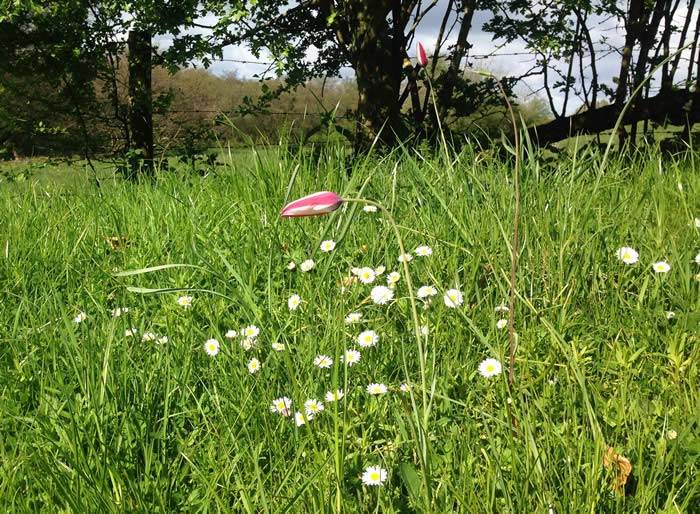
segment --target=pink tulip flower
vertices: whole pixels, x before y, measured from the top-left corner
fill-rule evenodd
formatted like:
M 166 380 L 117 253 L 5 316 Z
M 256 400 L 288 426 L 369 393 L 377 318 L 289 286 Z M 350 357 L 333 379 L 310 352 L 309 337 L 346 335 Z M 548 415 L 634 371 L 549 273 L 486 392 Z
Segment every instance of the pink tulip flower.
M 320 215 L 329 213 L 338 209 L 343 202 L 343 200 L 337 193 L 326 191 L 317 192 L 291 202 L 284 207 L 280 214 L 283 217 L 296 217 Z
M 421 42 L 417 43 L 416 51 L 418 64 L 424 67 L 428 64 L 428 60 L 426 52 Z

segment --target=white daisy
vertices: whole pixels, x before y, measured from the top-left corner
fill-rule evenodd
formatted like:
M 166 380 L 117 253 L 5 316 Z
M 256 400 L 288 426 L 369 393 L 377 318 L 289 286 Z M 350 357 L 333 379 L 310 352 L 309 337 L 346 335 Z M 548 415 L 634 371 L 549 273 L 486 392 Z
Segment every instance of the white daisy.
M 287 265 L 287 269 L 291 271 L 295 269 L 296 267 L 296 263 L 294 261 L 290 261 Z
M 165 344 L 169 342 L 169 337 L 167 336 L 162 336 L 156 340 L 156 344 L 159 345 Z
M 134 327 L 131 328 L 126 330 L 125 333 L 125 337 L 131 337 L 135 336 L 138 331 L 138 329 Z
M 410 262 L 413 258 L 413 256 L 412 255 L 408 253 L 403 253 L 405 254 L 401 254 L 398 258 L 398 262 L 402 262 L 400 263 L 406 262 Z
M 345 323 L 348 324 L 356 323 L 360 321 L 363 315 L 359 312 L 352 312 L 345 317 Z
M 277 352 L 281 352 L 285 350 L 285 346 L 283 343 L 275 342 L 271 344 L 271 346 L 273 350 Z
M 272 413 L 276 413 L 280 414 L 284 416 L 289 416 L 291 412 L 292 400 L 287 397 L 281 397 L 273 400 L 270 410 Z
M 177 300 L 177 304 L 182 307 L 186 309 L 191 307 L 192 305 L 192 297 L 190 296 L 180 296 Z
M 257 340 L 254 338 L 245 338 L 240 341 L 240 345 L 243 350 L 248 351 L 256 347 L 257 345 Z
M 245 338 L 252 339 L 256 338 L 259 335 L 260 331 L 258 327 L 254 325 L 250 325 L 242 329 L 241 333 Z
M 449 308 L 455 308 L 461 306 L 463 302 L 463 295 L 459 290 L 455 289 L 450 289 L 446 291 L 443 299 L 445 304 Z
M 309 420 L 311 419 L 323 411 L 325 407 L 323 403 L 315 399 L 310 399 L 304 402 L 304 408 Z
M 376 276 L 380 276 L 381 275 L 385 272 L 386 268 L 385 266 L 378 266 L 378 267 L 374 269 Z
M 320 355 L 316 356 L 313 362 L 315 366 L 316 366 L 322 369 L 326 369 L 331 367 L 333 363 L 333 359 L 330 357 L 326 355 Z
M 315 264 L 313 260 L 312 259 L 308 259 L 301 263 L 300 268 L 302 272 L 308 272 L 314 268 Z
M 73 322 L 77 324 L 79 324 L 86 320 L 88 318 L 87 317 L 86 313 L 81 311 L 73 318 Z
M 356 275 L 361 282 L 365 284 L 369 284 L 375 281 L 376 275 L 375 271 L 371 268 L 367 267 L 364 267 L 359 269 Z
M 119 317 L 123 314 L 129 312 L 129 308 L 127 307 L 120 307 L 113 309 L 111 312 L 112 317 Z
M 387 284 L 388 286 L 392 286 L 399 282 L 399 281 L 401 277 L 399 273 L 395 271 L 390 273 L 387 276 Z
M 700 217 L 696 217 L 695 219 L 694 217 L 694 223 L 696 228 L 700 228 Z
M 225 337 L 226 338 L 230 340 L 234 339 L 238 336 L 238 332 L 235 330 L 234 330 L 231 329 L 226 332 Z
M 420 327 L 420 331 L 421 335 L 426 336 L 430 335 L 429 334 L 429 328 L 427 325 L 423 325 L 421 326 Z
M 419 299 L 425 299 L 436 295 L 438 290 L 434 287 L 429 285 L 424 285 L 419 288 L 416 295 Z
M 216 339 L 209 339 L 204 343 L 204 348 L 207 354 L 212 357 L 216 356 L 219 352 L 220 344 Z
M 334 250 L 336 246 L 336 242 L 332 240 L 324 240 L 320 245 L 320 250 L 323 252 L 330 252 Z
M 656 273 L 666 273 L 670 271 L 670 265 L 665 261 L 659 261 L 657 262 L 656 262 L 652 265 L 653 269 Z
M 417 256 L 425 257 L 426 256 L 430 256 L 433 252 L 431 248 L 428 246 L 424 245 L 416 248 L 414 251 Z
M 402 383 L 401 385 L 400 383 L 399 389 L 400 391 L 405 393 L 409 392 L 412 388 L 412 387 L 410 384 L 406 383 Z
M 505 328 L 508 324 L 508 320 L 506 319 L 500 319 L 496 322 L 496 326 L 499 330 Z
M 372 383 L 367 386 L 367 393 L 371 395 L 378 395 L 385 394 L 388 390 L 387 386 L 385 384 L 381 383 Z
M 673 319 L 676 316 L 674 311 L 666 311 L 665 314 L 666 318 L 669 320 Z
M 292 311 L 296 310 L 300 305 L 301 303 L 301 298 L 298 294 L 294 294 L 289 297 L 287 302 L 289 310 Z
M 326 402 L 332 402 L 339 401 L 344 397 L 344 393 L 342 389 L 339 389 L 335 391 L 330 391 L 326 392 L 325 397 Z
M 509 306 L 504 303 L 501 304 L 495 307 L 495 312 L 498 313 L 505 312 L 509 312 Z
M 297 427 L 299 427 L 306 424 L 306 418 L 303 413 L 302 413 L 298 411 L 295 414 L 295 423 Z
M 361 357 L 361 353 L 356 350 L 351 349 L 344 352 L 343 361 L 348 367 L 351 367 L 360 361 Z
M 700 253 L 698 253 L 695 257 L 694 262 L 695 260 L 695 263 L 700 265 Z
M 394 296 L 393 290 L 385 286 L 375 286 L 371 292 L 371 297 L 374 303 L 380 305 L 386 304 L 392 300 Z
M 374 205 L 366 205 L 363 207 L 363 211 L 367 213 L 376 213 L 377 211 L 377 207 Z
M 145 342 L 154 341 L 157 339 L 157 335 L 155 333 L 151 332 L 144 332 L 142 335 L 142 341 Z
M 618 259 L 624 263 L 629 265 L 634 264 L 638 261 L 639 256 L 638 252 L 634 249 L 629 247 L 622 247 L 617 250 L 616 255 Z
M 486 359 L 479 364 L 478 371 L 483 377 L 488 378 L 495 376 L 501 373 L 502 369 L 501 363 L 496 359 L 490 358 Z
M 362 482 L 366 486 L 383 486 L 383 485 L 387 478 L 387 471 L 378 466 L 368 466 L 364 471 L 361 477 Z
M 260 371 L 261 367 L 261 365 L 260 361 L 256 358 L 252 358 L 247 364 L 248 370 L 250 374 L 254 374 L 259 371 Z
M 357 341 L 359 345 L 364 348 L 371 347 L 375 346 L 378 343 L 379 337 L 374 330 L 366 330 L 361 333 L 358 337 Z

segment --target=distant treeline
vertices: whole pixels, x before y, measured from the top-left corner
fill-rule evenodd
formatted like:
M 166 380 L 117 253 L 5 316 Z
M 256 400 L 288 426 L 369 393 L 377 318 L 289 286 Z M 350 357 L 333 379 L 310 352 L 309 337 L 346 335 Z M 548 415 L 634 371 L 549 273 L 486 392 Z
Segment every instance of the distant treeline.
M 172 75 L 162 68 L 155 68 L 153 73 L 154 133 L 157 151 L 177 154 L 198 152 L 220 145 L 240 146 L 263 143 L 275 143 L 282 137 L 294 141 L 315 141 L 341 137 L 335 130 L 330 136 L 325 128 L 332 117 L 336 123 L 352 125 L 345 119 L 356 104 L 356 90 L 353 82 L 335 79 L 326 81 L 315 80 L 271 100 L 264 110 L 251 113 L 245 106 L 255 103 L 262 91 L 278 87 L 281 83 L 267 80 L 262 88 L 259 80 L 238 78 L 235 74 L 219 76 L 202 69 L 185 69 Z M 0 88 L 0 156 L 9 157 L 55 154 L 82 154 L 87 139 L 92 153 L 108 154 L 121 152 L 128 137 L 127 111 L 129 100 L 125 77 L 117 77 L 116 84 L 97 83 L 94 96 L 82 99 L 77 110 L 74 102 L 56 97 L 56 93 L 37 80 L 25 77 L 19 78 L 4 74 Z M 118 90 L 118 105 L 107 92 L 111 86 Z

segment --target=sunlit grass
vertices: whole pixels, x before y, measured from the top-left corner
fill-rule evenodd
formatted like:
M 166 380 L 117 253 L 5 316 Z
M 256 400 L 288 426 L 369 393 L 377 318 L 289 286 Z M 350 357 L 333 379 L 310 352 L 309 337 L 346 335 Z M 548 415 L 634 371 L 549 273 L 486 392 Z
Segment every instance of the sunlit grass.
M 31 180 L 0 190 L 0 328 L 0 505 L 3 511 L 48 511 L 409 512 L 642 512 L 693 512 L 699 501 L 700 410 L 698 377 L 700 301 L 695 255 L 700 251 L 698 154 L 677 160 L 651 152 L 612 160 L 598 176 L 599 155 L 582 153 L 550 163 L 533 154 L 523 160 L 521 254 L 518 275 L 516 386 L 509 395 L 504 373 L 485 379 L 478 370 L 485 358 L 507 362 L 507 330 L 499 329 L 497 307 L 507 301 L 513 205 L 510 164 L 489 153 L 468 149 L 448 159 L 403 152 L 353 163 L 349 175 L 345 152 L 276 156 L 271 152 L 248 156 L 244 167 L 232 156 L 215 175 L 164 174 L 156 185 L 108 181 L 98 190 L 87 174 L 78 186 Z M 376 306 L 369 292 L 400 268 L 398 247 L 385 217 L 353 203 L 326 217 L 282 221 L 277 214 L 286 201 L 320 189 L 378 200 L 395 216 L 408 252 L 427 244 L 433 254 L 409 261 L 414 287 L 435 286 L 437 293 L 418 316 L 425 327 L 430 408 L 427 448 L 430 474 L 427 493 L 414 413 L 421 405 L 419 366 L 405 280 L 395 283 L 395 301 Z M 632 462 L 631 496 L 616 495 L 611 486 L 616 472 L 604 468 L 603 457 L 609 445 Z M 289 396 L 294 414 L 309 398 L 324 402 L 325 409 L 303 425 L 270 410 L 273 399 Z M 247 351 L 226 333 L 252 325 L 260 328 L 255 347 Z M 387 268 L 370 284 L 349 280 L 351 267 Z M 376 466 L 388 471 L 383 486 L 363 486 L 363 472 Z M 626 266 L 615 254 L 624 245 L 639 252 L 638 263 Z M 114 274 L 164 264 L 190 264 L 127 277 Z M 462 292 L 464 303 L 447 309 L 442 295 L 451 288 Z M 380 336 L 376 346 L 358 347 L 358 335 L 370 329 Z M 361 350 L 361 360 L 350 368 L 342 364 L 348 349 Z M 159 295 L 129 292 L 128 287 L 174 290 Z M 368 395 L 369 384 L 386 384 L 387 393 Z M 653 262 L 668 261 L 669 273 L 653 273 Z M 220 343 L 215 357 L 204 350 L 210 338 Z M 313 364 L 319 355 L 334 361 L 329 369 Z M 345 391 L 340 401 L 326 401 L 327 392 Z M 358 323 L 345 323 L 352 311 L 364 314 Z M 316 262 L 311 272 L 299 269 L 307 258 Z M 288 301 L 296 293 L 302 302 L 291 311 Z M 320 251 L 325 240 L 337 243 L 333 251 Z M 191 307 L 178 303 L 181 296 L 192 296 Z M 259 359 L 260 370 L 248 370 L 252 358 Z M 82 311 L 88 317 L 77 325 L 73 319 Z M 412 384 L 414 404 L 402 384 Z M 130 308 L 115 319 L 112 309 Z M 157 337 L 143 342 L 146 331 Z

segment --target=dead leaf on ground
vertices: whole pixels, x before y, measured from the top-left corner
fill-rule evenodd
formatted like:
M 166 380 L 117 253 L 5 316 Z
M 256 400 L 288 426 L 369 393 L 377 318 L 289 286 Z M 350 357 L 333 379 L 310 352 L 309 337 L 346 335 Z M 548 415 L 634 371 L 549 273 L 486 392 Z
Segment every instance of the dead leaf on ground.
M 632 472 L 632 466 L 630 461 L 625 457 L 616 453 L 613 447 L 608 447 L 604 455 L 603 463 L 607 470 L 613 469 L 615 473 L 615 477 L 612 484 L 613 490 L 619 494 L 625 494 L 627 489 L 628 480 Z

